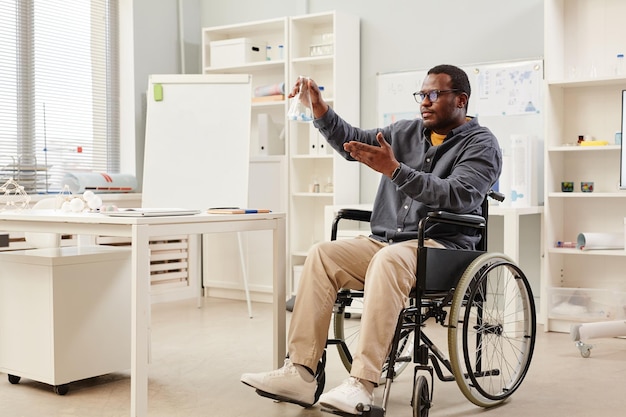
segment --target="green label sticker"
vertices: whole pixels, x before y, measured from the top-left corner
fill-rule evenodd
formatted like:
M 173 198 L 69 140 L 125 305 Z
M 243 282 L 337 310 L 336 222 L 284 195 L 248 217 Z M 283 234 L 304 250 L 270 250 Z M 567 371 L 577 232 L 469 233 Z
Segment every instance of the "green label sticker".
M 156 84 L 155 83 L 153 92 L 154 94 L 154 100 L 157 101 L 162 101 L 163 99 L 163 89 L 162 84 Z

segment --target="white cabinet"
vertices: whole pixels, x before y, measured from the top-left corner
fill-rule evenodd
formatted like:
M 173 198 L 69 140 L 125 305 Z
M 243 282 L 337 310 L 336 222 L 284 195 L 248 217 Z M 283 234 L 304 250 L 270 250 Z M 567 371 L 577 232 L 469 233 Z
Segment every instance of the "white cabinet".
M 287 237 L 289 250 L 288 269 L 302 264 L 310 245 L 324 239 L 324 206 L 329 205 L 355 203 L 359 202 L 359 167 L 357 163 L 349 163 L 332 152 L 310 123 L 287 121 L 288 93 L 299 75 L 311 77 L 324 88 L 324 97 L 335 110 L 350 123 L 358 125 L 360 112 L 360 33 L 359 18 L 336 12 L 325 12 L 217 27 L 203 28 L 202 33 L 202 57 L 203 73 L 246 73 L 252 75 L 253 92 L 261 97 L 253 97 L 251 127 L 250 206 L 263 207 L 288 213 Z M 266 239 L 248 234 L 244 257 L 248 262 L 244 266 L 250 273 L 250 286 L 253 296 L 271 292 L 271 273 L 264 273 L 271 265 L 262 261 L 272 257 L 259 255 L 270 249 L 262 247 Z M 233 290 L 241 293 L 243 274 L 238 264 L 228 270 L 208 270 L 204 265 L 204 285 L 213 287 L 209 294 L 235 297 Z M 212 246 L 222 256 L 238 256 L 236 240 Z M 245 48 L 270 46 L 265 60 L 259 60 L 256 52 Z M 230 48 L 226 53 L 219 49 L 219 66 L 211 65 L 216 48 Z M 283 85 L 285 93 L 273 94 L 272 89 Z M 294 288 L 291 281 L 287 289 Z M 257 261 L 264 265 L 252 265 Z
M 326 145 L 325 141 L 309 123 L 289 121 L 289 218 L 291 265 L 296 266 L 302 264 L 311 245 L 325 239 L 324 207 L 330 205 L 354 204 L 359 202 L 359 164 L 346 161 Z M 293 86 L 299 75 L 313 78 L 323 89 L 324 98 L 342 117 L 355 126 L 359 126 L 360 104 L 360 49 L 359 18 L 335 12 L 292 17 L 290 21 L 289 64 L 289 84 Z
M 53 248 L 3 252 L 0 256 L 0 371 L 16 377 L 24 377 L 56 386 L 63 386 L 71 382 L 112 372 L 122 371 L 130 368 L 130 302 L 131 292 L 129 281 L 131 264 L 130 249 L 98 246 Z M 61 387 L 59 393 L 64 393 L 67 387 Z
M 542 311 L 546 330 L 567 331 L 572 323 L 598 319 L 598 304 L 605 304 L 603 319 L 624 318 L 624 299 L 621 295 L 626 289 L 624 274 L 626 267 L 626 250 L 596 250 L 582 251 L 575 248 L 557 247 L 556 242 L 576 242 L 579 233 L 611 233 L 623 231 L 626 212 L 626 191 L 619 191 L 620 165 L 620 146 L 614 142 L 615 133 L 621 130 L 621 91 L 626 88 L 626 74 L 616 73 L 617 54 L 626 52 L 626 26 L 622 23 L 626 12 L 626 3 L 621 0 L 546 0 L 544 13 L 546 90 L 545 129 L 546 146 L 545 165 L 545 255 L 542 289 Z M 609 142 L 604 146 L 577 146 L 579 135 Z M 582 181 L 594 181 L 594 192 L 581 192 Z M 561 182 L 573 182 L 573 192 L 562 192 Z

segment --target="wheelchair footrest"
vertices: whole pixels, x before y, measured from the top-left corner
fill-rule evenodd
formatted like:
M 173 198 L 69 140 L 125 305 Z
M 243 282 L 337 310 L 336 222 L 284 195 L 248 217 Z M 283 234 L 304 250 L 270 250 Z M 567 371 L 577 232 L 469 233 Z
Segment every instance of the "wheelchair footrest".
M 367 417 L 384 417 L 385 413 L 385 411 L 382 407 L 373 405 L 366 405 L 361 408 L 363 408 L 362 413 L 361 415 Z M 356 407 L 359 408 L 361 407 Z
M 347 413 L 339 410 L 326 408 L 322 407 L 321 411 L 345 417 L 353 417 L 357 416 L 368 417 L 384 417 L 386 411 L 381 407 L 373 405 L 366 405 L 358 404 L 357 409 L 361 412 L 358 414 Z
M 306 403 L 294 400 L 289 398 L 274 394 L 270 393 L 257 389 L 256 388 L 256 393 L 261 396 L 275 400 L 281 402 L 286 402 L 296 404 L 306 408 L 313 406 L 313 404 Z

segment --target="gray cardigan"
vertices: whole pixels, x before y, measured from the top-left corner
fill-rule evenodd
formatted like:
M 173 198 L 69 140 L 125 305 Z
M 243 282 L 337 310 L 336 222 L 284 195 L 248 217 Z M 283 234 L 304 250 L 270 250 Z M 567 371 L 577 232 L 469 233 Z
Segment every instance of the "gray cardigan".
M 401 165 L 400 173 L 392 180 L 382 175 L 374 204 L 371 222 L 372 238 L 391 243 L 416 238 L 418 221 L 430 211 L 441 210 L 458 213 L 481 214 L 481 205 L 487 193 L 499 178 L 502 162 L 501 151 L 497 139 L 488 128 L 480 126 L 476 118 L 472 118 L 466 123 L 452 130 L 441 145 L 433 146 L 430 140 L 430 130 L 424 128 L 422 119 L 400 120 L 382 129 L 363 130 L 352 126 L 336 114 L 330 107 L 328 113 L 313 122 L 333 148 L 348 160 L 354 160 L 343 149 L 343 143 L 354 140 L 378 146 L 376 135 L 381 130 Z M 457 226 L 438 224 L 427 228 L 426 237 L 436 240 L 447 247 L 454 248 L 473 249 L 480 239 L 475 229 L 460 230 Z

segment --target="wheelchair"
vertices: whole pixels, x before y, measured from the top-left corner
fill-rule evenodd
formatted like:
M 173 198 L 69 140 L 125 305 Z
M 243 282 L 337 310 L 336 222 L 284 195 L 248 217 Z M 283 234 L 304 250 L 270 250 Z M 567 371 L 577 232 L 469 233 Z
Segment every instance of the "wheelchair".
M 381 405 L 359 405 L 358 409 L 365 417 L 380 417 L 384 416 L 393 380 L 412 363 L 414 371 L 411 404 L 414 417 L 427 417 L 432 404 L 435 374 L 442 382 L 455 381 L 465 397 L 475 405 L 487 408 L 501 404 L 519 388 L 529 369 L 536 339 L 536 313 L 533 296 L 528 280 L 514 261 L 504 254 L 487 252 L 487 226 L 489 197 L 502 202 L 505 196 L 492 190 L 482 204 L 483 216 L 451 213 L 442 211 L 430 212 L 418 225 L 418 258 L 417 283 L 410 296 L 409 304 L 400 313 L 389 355 L 382 370 L 380 383 L 384 388 Z M 328 338 L 327 345 L 336 345 L 343 364 L 350 371 L 352 360 L 350 349 L 357 342 L 359 324 L 350 308 L 364 296 L 362 291 L 340 290 L 333 311 L 333 338 Z M 477 229 L 481 232 L 481 240 L 476 250 L 439 249 L 424 246 L 426 225 L 440 223 Z M 447 329 L 449 358 L 433 343 L 423 330 L 430 318 Z M 362 210 L 341 209 L 332 223 L 331 240 L 336 240 L 339 222 L 344 219 L 369 223 L 371 212 Z M 325 409 L 323 411 L 346 416 L 352 415 Z

